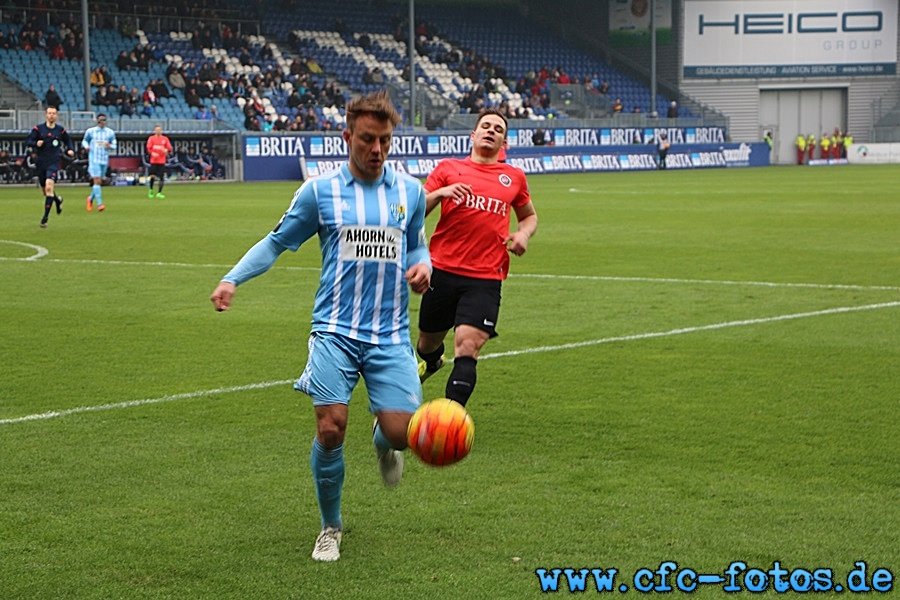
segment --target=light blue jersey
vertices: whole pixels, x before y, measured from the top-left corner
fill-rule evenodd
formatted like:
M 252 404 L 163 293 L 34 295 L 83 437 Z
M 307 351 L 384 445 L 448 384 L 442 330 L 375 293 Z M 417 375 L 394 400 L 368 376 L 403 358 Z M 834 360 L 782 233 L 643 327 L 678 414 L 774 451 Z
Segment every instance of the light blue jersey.
M 312 316 L 312 332 L 329 332 L 374 345 L 409 344 L 408 287 L 404 272 L 411 266 L 420 263 L 431 265 L 424 230 L 425 194 L 420 181 L 385 166 L 382 178 L 370 183 L 354 179 L 345 163 L 340 169 L 307 181 L 297 190 L 289 207 L 275 229 L 252 248 L 222 280 L 238 285 L 268 270 L 285 249 L 295 251 L 312 236 L 318 234 L 323 265 Z
M 117 143 L 115 132 L 108 127 L 93 126 L 86 131 L 82 142 L 82 146 L 89 151 L 89 165 L 96 165 L 105 167 L 109 164 L 110 150 L 117 149 Z M 109 143 L 109 148 L 105 143 Z

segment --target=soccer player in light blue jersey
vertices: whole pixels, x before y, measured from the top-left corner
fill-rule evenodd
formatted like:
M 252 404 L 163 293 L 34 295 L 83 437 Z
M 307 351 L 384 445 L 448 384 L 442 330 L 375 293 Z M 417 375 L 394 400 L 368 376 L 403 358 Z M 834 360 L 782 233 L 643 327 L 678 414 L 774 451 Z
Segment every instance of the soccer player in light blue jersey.
M 115 150 L 117 146 L 115 132 L 106 125 L 108 119 L 104 113 L 99 113 L 97 119 L 97 125 L 87 130 L 82 141 L 82 146 L 87 149 L 89 154 L 88 173 L 92 179 L 92 192 L 86 199 L 86 211 L 91 212 L 96 202 L 98 212 L 105 210 L 102 195 L 102 181 L 108 171 L 110 150 Z
M 229 309 L 237 286 L 267 271 L 284 250 L 294 250 L 317 234 L 322 255 L 322 269 L 314 303 L 307 365 L 294 387 L 311 397 L 317 421 L 310 462 L 323 525 L 311 557 L 317 561 L 338 561 L 343 528 L 341 502 L 345 469 L 343 451 L 350 396 L 362 375 L 369 395 L 369 410 L 377 416 L 373 438 L 382 478 L 387 486 L 397 486 L 402 475 L 406 433 L 411 416 L 422 401 L 416 359 L 409 337 L 408 288 L 421 295 L 430 285 L 431 264 L 424 232 L 426 197 L 420 182 L 385 165 L 394 129 L 401 119 L 385 91 L 381 91 L 351 100 L 346 109 L 347 129 L 342 133 L 349 150 L 349 162 L 333 172 L 308 180 L 298 189 L 277 227 L 249 250 L 216 287 L 210 298 L 218 311 Z

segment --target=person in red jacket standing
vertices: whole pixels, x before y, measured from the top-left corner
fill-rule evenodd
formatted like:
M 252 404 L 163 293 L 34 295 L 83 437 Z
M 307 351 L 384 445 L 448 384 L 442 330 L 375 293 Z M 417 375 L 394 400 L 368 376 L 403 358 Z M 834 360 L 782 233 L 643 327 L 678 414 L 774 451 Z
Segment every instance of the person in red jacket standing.
M 149 137 L 146 144 L 146 148 L 150 158 L 149 178 L 148 185 L 149 189 L 148 198 L 165 198 L 165 195 L 162 193 L 165 181 L 165 168 L 168 157 L 173 151 L 172 145 L 168 137 L 162 134 L 162 127 L 158 125 L 154 127 L 154 134 Z M 159 180 L 158 191 L 155 193 L 153 187 L 155 178 Z

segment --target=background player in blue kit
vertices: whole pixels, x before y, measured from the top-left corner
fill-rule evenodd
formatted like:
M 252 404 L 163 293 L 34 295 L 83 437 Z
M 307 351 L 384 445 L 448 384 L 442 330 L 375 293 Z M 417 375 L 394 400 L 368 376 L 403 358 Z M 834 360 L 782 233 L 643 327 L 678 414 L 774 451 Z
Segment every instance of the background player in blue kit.
M 388 487 L 399 484 L 403 467 L 402 451 L 407 445 L 406 434 L 411 415 L 421 403 L 421 386 L 418 379 L 417 362 L 409 337 L 408 287 L 421 295 L 430 284 L 431 264 L 424 232 L 426 197 L 420 182 L 385 165 L 394 129 L 401 119 L 385 91 L 353 99 L 347 106 L 347 129 L 342 133 L 350 154 L 348 163 L 335 171 L 306 181 L 296 192 L 290 205 L 275 229 L 250 249 L 220 283 L 210 298 L 218 311 L 229 309 L 237 285 L 266 272 L 285 249 L 296 251 L 303 242 L 318 234 L 323 266 L 314 304 L 307 365 L 294 388 L 311 396 L 317 421 L 310 461 L 323 525 L 311 557 L 322 562 L 339 560 L 343 528 L 341 502 L 345 468 L 343 446 L 351 394 L 362 375 L 369 395 L 369 410 L 377 416 L 373 437 L 382 478 Z
M 64 127 L 57 123 L 58 111 L 56 107 L 48 106 L 45 112 L 45 123 L 37 125 L 32 129 L 26 141 L 26 145 L 35 156 L 36 175 L 45 197 L 44 214 L 39 226 L 46 229 L 51 209 L 55 203 L 57 215 L 62 212 L 63 198 L 56 195 L 55 190 L 55 184 L 62 154 L 74 157 L 74 149 L 70 138 Z
M 86 210 L 90 213 L 95 202 L 99 211 L 103 211 L 105 207 L 102 196 L 102 180 L 106 175 L 109 165 L 110 150 L 114 150 L 118 147 L 115 132 L 106 126 L 107 118 L 104 113 L 99 113 L 97 119 L 97 125 L 86 130 L 81 146 L 88 150 L 89 154 L 88 173 L 92 179 L 92 191 L 86 200 Z

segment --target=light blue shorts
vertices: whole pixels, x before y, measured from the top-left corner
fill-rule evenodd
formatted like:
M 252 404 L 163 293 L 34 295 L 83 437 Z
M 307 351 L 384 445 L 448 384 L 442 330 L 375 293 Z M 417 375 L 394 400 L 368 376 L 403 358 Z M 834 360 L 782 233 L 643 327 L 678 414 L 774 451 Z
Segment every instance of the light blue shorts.
M 369 411 L 373 413 L 384 411 L 414 412 L 422 400 L 422 390 L 418 375 L 417 361 L 411 343 L 392 345 L 375 345 L 351 339 L 342 335 L 320 332 L 310 334 L 308 345 L 309 354 L 306 367 L 294 386 L 296 390 L 304 392 L 312 398 L 314 406 L 334 404 L 348 404 L 361 375 L 365 382 L 369 397 Z
M 88 174 L 93 178 L 101 178 L 105 177 L 108 168 L 108 164 L 101 164 L 89 162 L 88 169 Z

